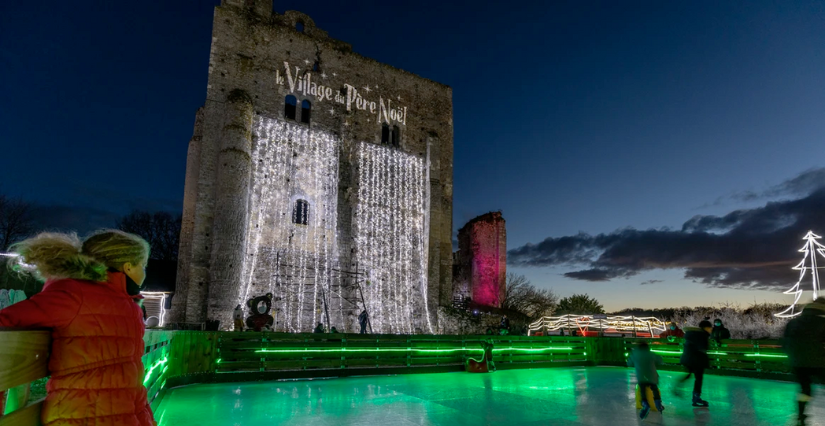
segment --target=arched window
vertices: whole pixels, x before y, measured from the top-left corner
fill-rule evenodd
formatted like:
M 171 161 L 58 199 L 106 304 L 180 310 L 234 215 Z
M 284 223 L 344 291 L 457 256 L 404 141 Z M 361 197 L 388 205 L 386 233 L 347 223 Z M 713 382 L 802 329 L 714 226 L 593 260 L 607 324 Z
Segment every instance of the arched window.
M 391 139 L 392 146 L 398 148 L 400 145 L 400 130 L 398 126 L 393 126 L 392 130 Z
M 309 209 L 309 203 L 305 200 L 300 199 L 296 201 L 293 211 L 292 222 L 296 224 L 307 225 L 308 221 Z
M 384 144 L 389 144 L 390 140 L 390 129 L 388 125 L 389 124 L 384 123 L 382 124 L 381 137 L 381 143 Z
M 304 23 L 299 21 L 296 23 L 296 27 L 295 27 L 298 32 L 303 33 L 304 31 Z
M 311 105 L 311 103 L 307 100 L 303 100 L 301 104 L 301 122 L 306 123 L 310 123 Z
M 296 97 L 292 95 L 288 95 L 285 99 L 285 106 L 284 115 L 285 119 L 289 119 L 294 120 L 296 119 L 297 109 L 297 101 Z

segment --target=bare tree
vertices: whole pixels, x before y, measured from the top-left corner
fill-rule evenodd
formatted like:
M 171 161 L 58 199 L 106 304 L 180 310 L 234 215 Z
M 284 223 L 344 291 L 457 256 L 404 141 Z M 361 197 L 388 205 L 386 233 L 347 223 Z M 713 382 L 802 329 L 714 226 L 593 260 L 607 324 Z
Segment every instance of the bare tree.
M 26 237 L 34 231 L 34 221 L 32 215 L 33 209 L 33 205 L 20 198 L 10 198 L 3 194 L 0 194 L 0 251 L 6 251 L 14 243 Z
M 139 235 L 150 243 L 151 249 L 151 258 L 158 260 L 177 260 L 182 217 L 180 215 L 173 217 L 169 212 L 149 212 L 135 210 L 117 221 L 116 227 L 121 230 Z
M 539 289 L 532 285 L 528 279 L 523 275 L 519 275 L 514 273 L 507 273 L 505 296 L 501 308 L 517 311 L 533 319 L 552 314 L 556 309 L 558 298 L 550 289 Z

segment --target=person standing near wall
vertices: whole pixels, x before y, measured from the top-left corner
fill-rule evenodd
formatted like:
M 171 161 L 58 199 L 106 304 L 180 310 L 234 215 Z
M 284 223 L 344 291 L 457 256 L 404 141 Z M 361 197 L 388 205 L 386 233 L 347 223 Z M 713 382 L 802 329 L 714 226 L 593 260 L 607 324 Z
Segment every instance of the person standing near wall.
M 244 327 L 243 315 L 243 311 L 241 305 L 242 304 L 238 304 L 235 309 L 233 313 L 234 331 L 243 331 Z
M 36 276 L 46 280 L 43 290 L 29 299 L 0 310 L 0 327 L 14 328 L 43 327 L 51 329 L 52 341 L 48 369 L 51 376 L 47 385 L 48 392 L 41 413 L 42 425 L 93 425 L 156 426 L 143 382 L 144 372 L 143 360 L 145 327 L 142 318 L 140 287 L 144 281 L 150 248 L 147 242 L 138 236 L 117 230 L 100 230 L 81 242 L 75 234 L 43 233 L 14 245 L 11 250 L 18 254 L 17 262 L 34 266 Z
M 680 363 L 686 367 L 688 371 L 687 376 L 680 380 L 680 384 L 686 381 L 694 374 L 695 380 L 693 390 L 692 404 L 696 407 L 708 407 L 709 403 L 701 398 L 704 373 L 705 369 L 709 367 L 708 351 L 710 334 L 712 330 L 712 326 L 709 321 L 704 320 L 699 323 L 698 328 L 690 327 L 686 328 L 684 348 L 683 353 L 680 359 Z
M 359 315 L 358 318 L 359 323 L 360 327 L 360 334 L 366 334 L 367 325 L 369 317 L 368 313 L 367 312 L 365 308 Z
M 800 392 L 797 396 L 798 414 L 798 425 L 805 425 L 805 408 L 812 395 L 812 382 L 814 378 L 825 379 L 825 338 L 825 298 L 820 297 L 804 307 L 802 313 L 787 324 L 784 332 L 782 345 L 788 356 L 789 363 L 800 387 Z

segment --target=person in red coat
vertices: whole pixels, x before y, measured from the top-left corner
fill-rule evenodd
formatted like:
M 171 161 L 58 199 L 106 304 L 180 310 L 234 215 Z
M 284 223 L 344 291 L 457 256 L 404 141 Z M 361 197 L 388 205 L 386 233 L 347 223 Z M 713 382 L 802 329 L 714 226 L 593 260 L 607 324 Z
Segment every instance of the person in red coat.
M 140 237 L 117 230 L 101 230 L 81 242 L 75 234 L 43 233 L 12 246 L 20 266 L 47 281 L 42 291 L 28 299 L 0 311 L 0 327 L 25 328 L 45 327 L 51 330 L 52 339 L 49 367 L 50 378 L 46 386 L 47 394 L 40 417 L 44 426 L 156 426 L 143 382 L 144 368 L 141 358 L 144 351 L 142 312 L 138 302 L 140 298 L 139 289 L 145 278 L 145 268 L 149 254 L 149 244 Z
M 659 338 L 677 337 L 681 338 L 685 336 L 684 331 L 678 327 L 675 323 L 669 323 L 669 329 L 659 335 Z

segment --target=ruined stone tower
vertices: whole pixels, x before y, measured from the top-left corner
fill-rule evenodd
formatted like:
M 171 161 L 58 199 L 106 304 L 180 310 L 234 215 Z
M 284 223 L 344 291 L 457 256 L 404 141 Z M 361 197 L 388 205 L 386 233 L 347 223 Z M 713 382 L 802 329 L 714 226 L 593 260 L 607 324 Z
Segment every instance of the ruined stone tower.
M 500 212 L 491 212 L 472 219 L 458 231 L 458 239 L 459 249 L 454 256 L 454 288 L 455 296 L 462 299 L 468 297 L 476 304 L 489 306 L 500 307 L 506 291 L 506 232 L 505 221 Z
M 362 309 L 369 310 L 373 332 L 404 333 L 435 330 L 436 307 L 451 302 L 452 153 L 453 149 L 451 88 L 353 53 L 351 45 L 331 38 L 300 12 L 272 13 L 272 0 L 225 0 L 215 8 L 206 101 L 197 112 L 187 162 L 177 293 L 173 301 L 172 322 L 220 321 L 223 329 L 230 325 L 233 308 L 250 298 L 272 292 L 278 331 L 310 331 L 318 321 L 342 330 L 354 330 L 355 318 Z

